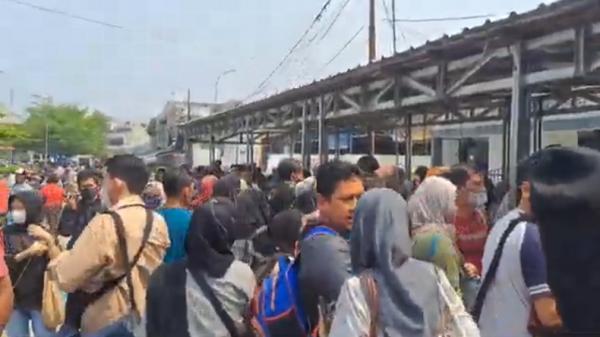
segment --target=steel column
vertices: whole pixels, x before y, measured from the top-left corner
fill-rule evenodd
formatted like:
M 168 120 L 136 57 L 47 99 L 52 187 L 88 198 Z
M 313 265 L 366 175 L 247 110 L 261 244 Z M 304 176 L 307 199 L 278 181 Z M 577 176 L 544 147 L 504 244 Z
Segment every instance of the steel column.
M 527 95 L 523 86 L 522 51 L 522 47 L 519 42 L 511 47 L 511 51 L 513 59 L 513 80 L 510 115 L 510 134 L 509 165 L 509 178 L 510 186 L 517 187 L 517 166 L 520 160 L 527 157 L 530 153 L 530 140 L 531 134 L 530 125 L 531 123 L 528 111 L 527 100 Z
M 211 164 L 216 161 L 215 154 L 215 138 L 212 134 L 210 138 L 209 149 L 209 161 Z
M 252 164 L 254 161 L 253 141 L 253 134 L 251 130 L 248 130 L 246 134 L 247 140 L 246 138 L 247 144 L 247 161 L 246 159 L 247 164 Z
M 296 135 L 296 131 L 292 131 L 289 135 L 289 158 L 293 158 L 293 157 L 295 150 Z
M 405 118 L 405 146 L 406 150 L 405 153 L 405 171 L 408 177 L 412 175 L 412 155 L 413 151 L 412 146 L 412 114 L 408 113 Z
M 502 121 L 502 176 L 505 181 L 508 177 L 508 171 L 509 162 L 508 162 L 510 147 L 510 118 L 508 112 L 511 111 L 507 107 L 504 117 Z
M 432 166 L 439 166 L 443 165 L 443 139 L 439 137 L 436 137 L 431 140 L 432 144 L 431 155 L 431 162 Z
M 533 152 L 539 151 L 542 147 L 543 133 L 543 99 L 540 98 L 538 101 L 538 109 L 537 109 L 533 119 L 533 126 L 534 130 L 533 141 Z
M 328 145 L 328 138 L 326 126 L 325 121 L 326 114 L 324 100 L 324 96 L 320 96 L 318 103 L 318 108 L 319 114 L 318 127 L 319 139 L 318 137 L 319 145 L 319 163 L 322 164 L 328 162 L 328 154 L 329 150 Z
M 335 132 L 334 144 L 335 148 L 335 159 L 338 160 L 339 160 L 340 154 L 340 133 L 339 129 L 336 129 Z
M 375 131 L 370 131 L 368 132 L 369 140 L 369 154 L 371 155 L 375 155 L 376 136 Z
M 395 160 L 395 165 L 398 166 L 400 165 L 400 160 L 399 141 L 400 136 L 399 138 L 400 131 L 398 127 L 397 126 L 394 130 L 394 134 Z
M 305 168 L 310 168 L 310 158 L 311 150 L 309 142 L 309 138 L 308 136 L 309 132 L 308 123 L 309 107 L 307 102 L 304 102 L 302 109 L 301 133 L 301 151 L 302 163 Z

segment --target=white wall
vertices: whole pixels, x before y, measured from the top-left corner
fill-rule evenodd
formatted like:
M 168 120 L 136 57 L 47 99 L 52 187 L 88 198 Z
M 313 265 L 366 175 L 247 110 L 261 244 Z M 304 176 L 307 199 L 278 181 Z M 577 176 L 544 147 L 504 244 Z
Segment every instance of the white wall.
M 460 140 L 456 139 L 442 139 L 442 148 L 441 146 L 442 154 L 442 166 L 451 166 L 459 163 L 459 154 Z

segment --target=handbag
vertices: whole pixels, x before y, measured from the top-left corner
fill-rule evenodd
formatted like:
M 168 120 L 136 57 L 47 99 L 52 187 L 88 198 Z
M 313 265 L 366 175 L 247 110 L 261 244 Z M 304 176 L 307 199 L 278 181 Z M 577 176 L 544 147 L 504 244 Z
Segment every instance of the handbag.
M 60 290 L 56 281 L 49 277 L 49 271 L 44 272 L 44 284 L 42 298 L 42 303 L 41 314 L 44 325 L 49 329 L 54 331 L 61 325 L 63 324 L 65 317 L 65 308 L 62 293 Z

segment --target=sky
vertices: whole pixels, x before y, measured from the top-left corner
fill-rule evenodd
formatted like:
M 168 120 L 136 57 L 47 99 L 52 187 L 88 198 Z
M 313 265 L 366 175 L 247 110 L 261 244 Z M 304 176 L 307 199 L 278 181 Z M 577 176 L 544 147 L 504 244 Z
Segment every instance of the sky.
M 172 99 L 184 100 L 189 87 L 193 101 L 213 102 L 216 78 L 227 69 L 236 70 L 220 79 L 219 100 L 255 100 L 367 63 L 368 0 L 333 0 L 321 19 L 267 84 L 258 90 L 258 86 L 276 67 L 308 27 L 326 0 L 17 0 L 0 0 L 0 102 L 8 106 L 13 91 L 13 111 L 23 115 L 34 99 L 32 95 L 50 95 L 56 103 L 75 104 L 99 110 L 118 120 L 144 122 L 160 113 L 166 101 Z M 396 15 L 398 19 L 412 19 L 480 15 L 492 15 L 492 20 L 506 17 L 511 11 L 522 12 L 536 8 L 541 0 L 396 0 Z M 461 32 L 462 28 L 482 24 L 485 18 L 460 21 L 397 24 L 399 52 L 449 33 Z M 392 29 L 386 18 L 384 0 L 376 0 L 378 57 L 392 55 Z M 61 15 L 23 5 L 23 1 L 71 15 Z M 329 32 L 324 34 L 345 1 L 347 5 Z M 77 19 L 73 16 L 99 21 L 103 24 Z M 358 32 L 357 37 L 342 50 L 343 46 Z M 385 0 L 389 11 L 391 0 Z

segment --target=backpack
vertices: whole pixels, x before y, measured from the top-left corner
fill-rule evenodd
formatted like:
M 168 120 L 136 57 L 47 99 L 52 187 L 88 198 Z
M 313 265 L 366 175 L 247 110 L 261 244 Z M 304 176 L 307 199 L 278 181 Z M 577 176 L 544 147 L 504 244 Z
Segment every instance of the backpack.
M 314 336 L 317 331 L 316 327 L 310 327 L 309 322 L 304 310 L 300 296 L 299 285 L 300 257 L 299 255 L 294 259 L 285 256 L 279 257 L 277 269 L 272 275 L 264 279 L 262 285 L 257 291 L 253 300 L 253 326 L 259 330 L 261 336 L 268 337 L 303 337 Z M 307 239 L 320 235 L 337 236 L 336 232 L 329 228 L 322 226 L 318 226 L 309 230 L 302 238 Z

